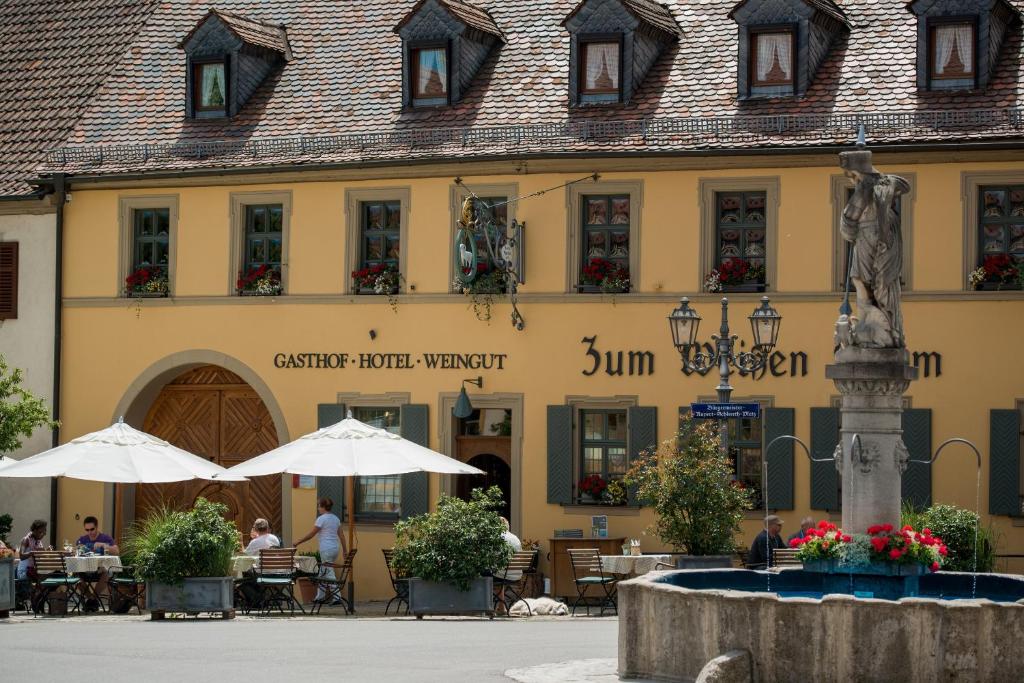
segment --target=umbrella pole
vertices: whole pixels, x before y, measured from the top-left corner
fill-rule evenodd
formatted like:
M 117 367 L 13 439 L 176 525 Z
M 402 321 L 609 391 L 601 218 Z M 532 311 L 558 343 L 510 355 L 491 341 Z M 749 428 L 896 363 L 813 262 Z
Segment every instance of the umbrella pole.
M 355 506 L 354 477 L 349 476 L 345 478 L 346 494 L 346 501 L 348 521 L 348 546 L 350 551 L 355 548 Z M 348 599 L 349 603 L 354 613 L 354 567 L 349 570 L 348 593 Z

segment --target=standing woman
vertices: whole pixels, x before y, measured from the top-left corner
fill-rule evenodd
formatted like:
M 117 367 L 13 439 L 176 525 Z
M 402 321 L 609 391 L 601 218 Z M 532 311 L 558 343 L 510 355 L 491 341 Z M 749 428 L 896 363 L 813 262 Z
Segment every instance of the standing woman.
M 334 564 L 338 558 L 339 552 L 343 555 L 347 553 L 347 546 L 341 530 L 341 520 L 331 512 L 334 503 L 332 499 L 324 497 L 318 501 L 318 516 L 313 529 L 307 534 L 295 542 L 297 546 L 317 536 L 321 561 L 319 574 L 319 578 L 325 578 L 334 573 Z M 314 602 L 322 602 L 325 598 L 325 592 L 319 584 Z

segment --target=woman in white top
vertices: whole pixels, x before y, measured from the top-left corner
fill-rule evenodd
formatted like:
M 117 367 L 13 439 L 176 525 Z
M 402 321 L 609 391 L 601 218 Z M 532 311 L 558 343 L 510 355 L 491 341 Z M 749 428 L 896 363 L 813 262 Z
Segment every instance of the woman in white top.
M 296 547 L 316 536 L 318 541 L 321 563 L 319 577 L 324 578 L 334 573 L 333 565 L 340 554 L 347 555 L 347 547 L 341 528 L 341 520 L 331 512 L 334 502 L 329 498 L 321 498 L 318 502 L 318 516 L 313 529 L 307 534 L 296 542 Z M 323 588 L 319 586 L 314 602 L 322 602 L 325 596 Z M 335 604 L 341 604 L 336 599 Z

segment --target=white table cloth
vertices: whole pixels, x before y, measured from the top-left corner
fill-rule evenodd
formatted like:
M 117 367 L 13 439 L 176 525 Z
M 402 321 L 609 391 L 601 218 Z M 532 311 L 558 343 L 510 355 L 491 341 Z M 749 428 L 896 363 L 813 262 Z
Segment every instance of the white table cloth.
M 601 555 L 602 568 L 605 572 L 633 576 L 639 576 L 655 569 L 659 562 L 667 564 L 672 564 L 671 555 L 641 555 L 637 556 L 615 555 Z
M 118 571 L 122 568 L 121 557 L 112 555 L 94 555 L 90 556 L 69 556 L 65 558 L 65 564 L 68 572 L 72 574 L 97 572 L 102 568 L 110 572 L 114 572 Z
M 232 557 L 232 570 L 238 579 L 247 571 L 254 568 L 258 560 L 258 556 L 244 555 L 240 555 Z M 304 555 L 296 555 L 295 560 L 295 566 L 297 570 L 308 573 L 316 573 L 318 569 L 316 557 Z

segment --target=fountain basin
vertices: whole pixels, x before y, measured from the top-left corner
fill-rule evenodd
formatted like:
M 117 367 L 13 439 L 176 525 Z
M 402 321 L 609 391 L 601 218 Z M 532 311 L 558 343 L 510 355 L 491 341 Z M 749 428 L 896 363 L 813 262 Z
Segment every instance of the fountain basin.
M 707 662 L 732 650 L 750 651 L 753 681 L 909 681 L 927 683 L 938 680 L 1017 681 L 1024 666 L 1024 649 L 1011 644 L 1024 642 L 1024 597 L 1024 577 L 986 574 L 978 576 L 977 598 L 971 599 L 972 575 L 942 572 L 919 578 L 919 596 L 893 600 L 855 597 L 826 583 L 843 576 L 791 570 L 770 574 L 772 593 L 766 591 L 768 572 L 738 569 L 659 571 L 619 584 L 619 675 L 625 678 L 652 678 L 673 681 L 693 681 Z M 862 579 L 900 581 L 900 577 L 867 576 Z M 856 576 L 852 590 L 860 592 Z

